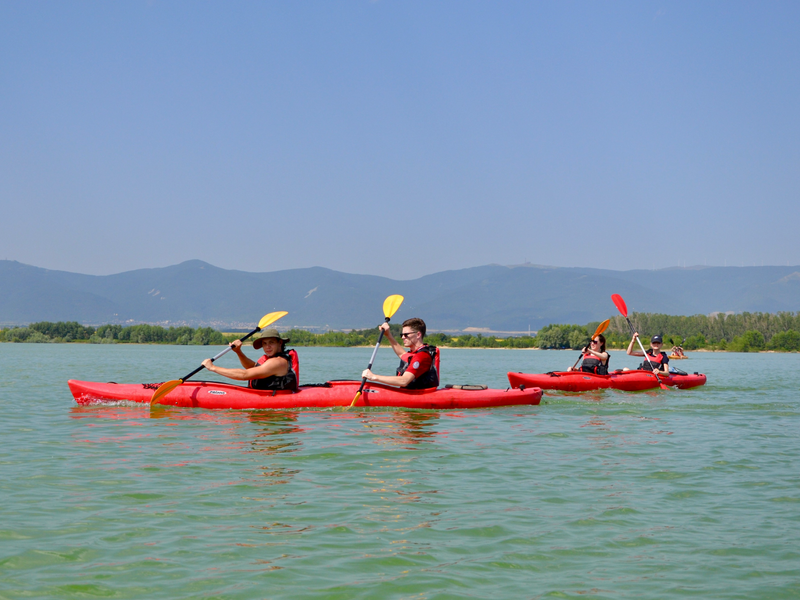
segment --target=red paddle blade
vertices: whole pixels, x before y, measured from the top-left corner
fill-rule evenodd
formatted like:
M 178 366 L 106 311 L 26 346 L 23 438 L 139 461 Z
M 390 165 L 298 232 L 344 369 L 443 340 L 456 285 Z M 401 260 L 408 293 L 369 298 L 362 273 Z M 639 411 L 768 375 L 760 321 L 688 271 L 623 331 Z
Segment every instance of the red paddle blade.
M 624 300 L 621 296 L 617 294 L 613 294 L 611 297 L 612 301 L 623 316 L 627 318 L 628 314 L 628 310 Z

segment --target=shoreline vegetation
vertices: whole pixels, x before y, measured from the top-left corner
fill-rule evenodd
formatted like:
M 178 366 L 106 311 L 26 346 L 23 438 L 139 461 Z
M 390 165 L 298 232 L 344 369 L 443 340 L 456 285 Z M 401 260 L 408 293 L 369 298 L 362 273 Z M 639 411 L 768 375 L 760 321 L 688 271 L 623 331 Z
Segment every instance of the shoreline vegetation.
M 751 313 L 680 316 L 646 313 L 632 313 L 631 320 L 645 343 L 652 334 L 661 333 L 666 348 L 680 344 L 684 350 L 750 352 L 767 351 L 790 352 L 800 351 L 800 313 L 782 312 L 778 313 Z M 240 333 L 224 333 L 211 328 L 171 327 L 143 324 L 124 327 L 120 325 L 85 326 L 74 322 L 37 322 L 24 327 L 14 327 L 0 330 L 0 342 L 19 343 L 119 343 L 187 345 L 224 345 L 240 337 Z M 566 349 L 577 350 L 585 346 L 599 322 L 592 322 L 583 326 L 571 324 L 551 324 L 540 329 L 536 335 L 499 338 L 479 333 L 453 336 L 442 333 L 431 333 L 425 337 L 428 343 L 440 347 L 467 348 Z M 291 338 L 291 346 L 361 347 L 374 346 L 379 333 L 376 327 L 346 332 L 334 331 L 318 334 L 298 329 L 289 330 L 286 335 Z M 608 349 L 626 349 L 630 340 L 626 320 L 615 315 L 605 333 Z M 391 324 L 393 335 L 398 339 L 401 325 Z

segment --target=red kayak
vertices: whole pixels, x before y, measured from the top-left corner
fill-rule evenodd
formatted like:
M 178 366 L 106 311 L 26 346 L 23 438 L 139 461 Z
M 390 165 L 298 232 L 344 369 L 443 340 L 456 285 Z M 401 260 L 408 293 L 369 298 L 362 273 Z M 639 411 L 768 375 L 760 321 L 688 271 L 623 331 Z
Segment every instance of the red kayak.
M 262 391 L 231 384 L 206 381 L 188 381 L 177 387 L 160 400 L 161 405 L 215 409 L 273 409 L 349 407 L 359 388 L 361 381 L 331 381 L 323 384 L 300 386 L 299 390 Z M 462 386 L 468 389 L 444 388 L 424 390 L 406 390 L 368 382 L 355 406 L 360 407 L 389 407 L 419 409 L 460 409 L 523 405 L 539 405 L 543 390 L 526 385 L 524 389 L 497 390 L 478 386 Z M 159 383 L 130 384 L 102 383 L 71 380 L 67 383 L 78 404 L 127 401 L 149 404 L 153 392 L 159 387 Z
M 659 387 L 659 382 L 651 371 L 639 370 L 623 371 L 619 370 L 607 375 L 599 375 L 577 371 L 565 372 L 553 372 L 541 374 L 508 373 L 508 378 L 512 388 L 527 387 L 531 386 L 551 390 L 579 392 L 610 388 L 625 391 L 640 391 Z M 703 374 L 696 373 L 692 374 L 672 374 L 667 377 L 659 375 L 662 382 L 667 385 L 685 389 L 705 385 L 707 377 Z

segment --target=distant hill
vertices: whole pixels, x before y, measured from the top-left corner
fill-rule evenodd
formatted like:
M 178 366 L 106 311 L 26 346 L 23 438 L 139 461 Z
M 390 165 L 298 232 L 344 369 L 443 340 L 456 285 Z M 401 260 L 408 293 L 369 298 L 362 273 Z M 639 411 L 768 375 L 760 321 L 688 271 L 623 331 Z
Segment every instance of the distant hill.
M 609 295 L 621 293 L 631 311 L 685 315 L 732 311 L 771 312 L 800 310 L 800 267 L 700 267 L 625 271 L 521 265 L 512 267 L 493 265 L 437 273 L 406 282 L 375 276 L 347 274 L 318 267 L 261 273 L 220 269 L 196 259 L 165 268 L 136 270 L 102 277 L 48 270 L 11 261 L 0 261 L 0 325 L 19 325 L 39 321 L 75 320 L 85 324 L 123 323 L 157 323 L 167 325 L 211 326 L 223 329 L 251 327 L 263 314 L 276 310 L 288 310 L 290 314 L 279 322 L 282 328 L 301 327 L 313 330 L 367 328 L 382 321 L 382 302 L 389 294 L 403 294 L 406 299 L 394 321 L 420 315 L 434 331 L 460 331 L 470 327 L 509 332 L 536 330 L 549 323 L 588 323 L 617 314 Z

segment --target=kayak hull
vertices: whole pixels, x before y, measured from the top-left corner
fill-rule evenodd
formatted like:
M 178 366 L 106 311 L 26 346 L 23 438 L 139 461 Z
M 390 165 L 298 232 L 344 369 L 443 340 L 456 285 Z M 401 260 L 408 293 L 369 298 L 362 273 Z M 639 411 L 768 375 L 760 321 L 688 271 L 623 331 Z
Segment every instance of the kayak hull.
M 349 407 L 360 386 L 361 381 L 333 381 L 318 385 L 301 386 L 297 392 L 285 390 L 273 391 L 254 390 L 238 385 L 205 381 L 187 381 L 159 400 L 161 405 L 213 409 L 272 409 Z M 486 389 L 476 390 L 443 388 L 427 390 L 406 390 L 368 382 L 355 407 L 382 407 L 420 409 L 461 409 L 540 404 L 542 389 L 528 386 L 524 389 Z M 75 401 L 80 404 L 89 404 L 126 401 L 149 404 L 152 394 L 160 384 L 118 384 L 70 380 L 68 384 Z
M 514 373 L 509 371 L 508 378 L 512 388 L 529 387 L 537 387 L 548 390 L 579 392 L 603 389 L 614 389 L 624 391 L 642 391 L 659 387 L 659 382 L 652 372 L 640 370 L 619 371 L 606 375 L 599 375 L 575 371 L 571 372 L 556 372 L 540 374 Z M 686 375 L 671 374 L 669 377 L 659 376 L 660 380 L 667 385 L 683 389 L 687 389 L 704 385 L 707 379 L 704 374 L 695 373 Z
M 538 387 L 545 390 L 553 390 L 573 392 L 580 392 L 611 388 L 610 377 L 590 373 L 568 372 L 557 372 L 538 374 L 517 373 L 509 372 L 508 377 L 511 387 L 517 389 L 521 387 Z

